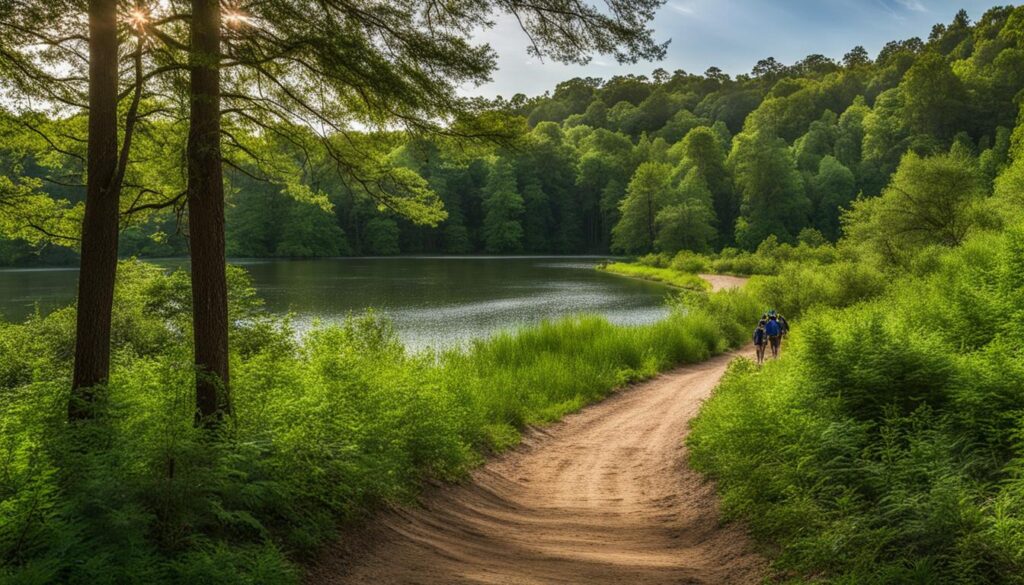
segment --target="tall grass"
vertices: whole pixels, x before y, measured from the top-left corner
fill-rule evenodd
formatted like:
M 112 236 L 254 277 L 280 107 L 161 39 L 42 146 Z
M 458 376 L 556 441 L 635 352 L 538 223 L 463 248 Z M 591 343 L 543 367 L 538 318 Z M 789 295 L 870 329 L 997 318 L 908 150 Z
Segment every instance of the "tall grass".
M 68 425 L 65 421 L 73 308 L 0 329 L 0 581 L 19 584 L 68 583 L 298 583 L 301 563 L 347 521 L 366 515 L 383 503 L 408 501 L 426 478 L 457 479 L 493 451 L 514 445 L 525 426 L 548 422 L 605 396 L 616 387 L 649 377 L 676 364 L 699 361 L 746 339 L 739 325 L 757 316 L 757 304 L 739 294 L 689 296 L 662 322 L 638 327 L 615 326 L 596 316 L 585 316 L 544 323 L 478 341 L 465 350 L 411 354 L 401 346 L 388 322 L 371 312 L 339 326 L 315 328 L 297 341 L 287 322 L 265 316 L 240 270 L 231 272 L 233 397 L 236 414 L 216 440 L 193 428 L 188 280 L 182 272 L 166 275 L 146 264 L 126 263 L 119 269 L 113 375 L 91 422 Z
M 727 514 L 745 519 L 756 535 L 777 549 L 776 567 L 793 581 L 840 583 L 1024 583 L 1024 442 L 1024 386 L 1019 319 L 1024 293 L 1020 269 L 1024 264 L 1024 230 L 978 235 L 961 248 L 932 256 L 927 272 L 894 278 L 880 286 L 876 278 L 855 295 L 856 287 L 830 285 L 845 269 L 855 276 L 860 268 L 833 266 L 819 280 L 796 268 L 807 291 L 764 279 L 751 280 L 751 291 L 777 294 L 780 302 L 805 311 L 782 359 L 759 369 L 744 361 L 736 362 L 694 423 L 689 440 L 693 465 L 717 479 Z
M 599 266 L 600 270 L 624 276 L 663 283 L 680 288 L 699 291 L 707 290 L 710 286 L 702 279 L 695 274 L 677 271 L 677 270 L 636 263 L 615 262 Z

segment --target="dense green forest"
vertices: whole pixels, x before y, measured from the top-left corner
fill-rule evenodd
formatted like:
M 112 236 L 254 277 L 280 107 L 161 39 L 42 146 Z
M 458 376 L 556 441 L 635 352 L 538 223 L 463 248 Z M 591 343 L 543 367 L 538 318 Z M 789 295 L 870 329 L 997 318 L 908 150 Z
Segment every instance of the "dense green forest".
M 879 196 L 908 151 L 924 157 L 953 151 L 982 172 L 986 191 L 1008 160 L 1024 79 L 1024 8 L 995 7 L 973 24 L 962 10 L 949 24 L 935 26 L 927 41 L 916 38 L 890 42 L 874 58 L 857 46 L 838 61 L 816 54 L 788 66 L 766 57 L 749 73 L 733 78 L 714 67 L 701 74 L 656 69 L 651 76 L 570 79 L 541 97 L 514 96 L 487 106 L 512 138 L 473 147 L 453 139 L 378 133 L 361 138 L 389 164 L 415 171 L 443 204 L 446 215 L 439 227 L 416 225 L 328 172 L 329 159 L 322 154 L 286 185 L 264 179 L 253 160 L 227 169 L 230 185 L 227 227 L 228 255 L 296 257 L 414 253 L 631 253 L 719 250 L 730 245 L 751 250 L 771 234 L 782 242 L 795 242 L 803 230 L 813 229 L 832 242 L 840 235 L 839 215 L 855 198 Z M 187 252 L 173 212 L 153 213 L 124 230 L 121 255 L 174 256 Z M 41 157 L 46 145 L 11 147 L 27 141 L 10 139 L 4 149 L 5 164 L 48 179 L 42 189 L 73 204 L 83 197 L 80 188 L 60 186 L 52 174 L 66 171 L 68 159 L 53 152 Z M 0 245 L 0 262 L 61 261 L 69 256 L 50 247 L 40 255 L 28 243 L 5 240 Z M 26 127 L 7 118 L 8 135 L 24 134 Z M 277 143 L 278 149 L 297 161 L 303 151 Z
M 354 132 L 324 137 L 303 126 L 258 133 L 224 122 L 228 252 L 235 255 L 300 257 L 337 254 L 625 252 L 641 261 L 606 268 L 690 287 L 671 298 L 666 319 L 644 326 L 616 326 L 595 315 L 544 323 L 444 351 L 407 351 L 387 320 L 372 312 L 298 333 L 289 319 L 267 313 L 243 269 L 224 271 L 224 318 L 204 332 L 211 302 L 194 292 L 209 282 L 128 259 L 111 274 L 105 370 L 97 381 L 73 382 L 73 355 L 82 345 L 83 320 L 103 302 L 84 302 L 18 323 L 0 322 L 0 583 L 297 583 L 324 543 L 387 504 L 409 502 L 429 480 L 462 480 L 485 456 L 517 444 L 522 429 L 556 419 L 625 385 L 745 344 L 756 318 L 769 306 L 784 312 L 794 325 L 780 359 L 760 368 L 738 359 L 692 425 L 689 463 L 716 480 L 727 516 L 744 520 L 772 562 L 779 582 L 1021 584 L 1024 573 L 1024 388 L 1019 325 L 1024 304 L 1024 118 L 1024 8 L 994 8 L 973 24 L 962 12 L 928 37 L 890 43 L 873 60 L 859 47 L 838 63 L 817 54 L 789 67 L 767 58 L 735 80 L 719 71 L 568 81 L 543 98 L 512 97 L 473 111 L 486 125 L 451 124 L 439 132 Z M 0 258 L 4 263 L 71 262 L 83 211 L 83 116 L 57 118 L 25 112 L 3 115 L 0 165 Z M 156 117 L 124 152 L 135 155 L 111 218 L 122 227 L 121 254 L 158 256 L 186 253 L 178 219 L 184 214 L 183 124 Z M 742 290 L 708 293 L 693 274 L 704 271 L 755 275 Z M 223 371 L 206 366 L 196 347 L 223 331 Z M 345 157 L 359 162 L 364 184 L 332 166 Z M 221 402 L 204 414 L 204 383 Z M 488 140 L 460 140 L 484 129 Z

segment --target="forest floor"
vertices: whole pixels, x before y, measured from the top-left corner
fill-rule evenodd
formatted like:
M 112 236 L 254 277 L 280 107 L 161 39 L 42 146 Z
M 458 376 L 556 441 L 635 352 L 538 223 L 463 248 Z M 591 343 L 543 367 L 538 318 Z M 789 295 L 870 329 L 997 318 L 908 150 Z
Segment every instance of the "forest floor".
M 518 447 L 478 468 L 467 482 L 428 489 L 419 507 L 401 507 L 377 516 L 364 527 L 328 548 L 306 577 L 310 585 L 343 584 L 595 584 L 760 583 L 767 572 L 767 562 L 754 551 L 742 525 L 721 523 L 713 484 L 688 467 L 684 439 L 689 423 L 737 353 L 728 353 L 702 363 L 681 367 L 647 382 L 620 390 L 607 399 L 542 429 L 531 429 Z M 711 282 L 717 288 L 742 284 L 717 275 Z

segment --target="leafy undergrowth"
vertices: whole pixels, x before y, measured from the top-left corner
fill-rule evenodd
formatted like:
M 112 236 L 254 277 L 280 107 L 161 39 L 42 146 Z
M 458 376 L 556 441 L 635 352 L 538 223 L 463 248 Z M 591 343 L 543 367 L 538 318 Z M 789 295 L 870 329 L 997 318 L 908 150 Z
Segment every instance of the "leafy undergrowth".
M 111 384 L 103 392 L 94 421 L 69 425 L 65 419 L 74 319 L 73 308 L 20 324 L 0 324 L 0 581 L 8 583 L 163 583 L 270 584 L 299 582 L 302 563 L 346 521 L 366 514 L 385 502 L 407 501 L 426 478 L 459 479 L 487 453 L 514 445 L 525 425 L 548 422 L 607 395 L 613 389 L 681 363 L 698 361 L 746 340 L 746 324 L 759 308 L 745 293 L 691 294 L 659 324 L 621 328 L 593 315 L 545 323 L 477 342 L 464 350 L 409 355 L 398 341 L 388 322 L 371 313 L 351 319 L 343 325 L 313 329 L 298 341 L 287 323 L 263 314 L 243 272 L 230 272 L 233 415 L 219 438 L 194 429 L 188 279 L 182 272 L 165 275 L 153 266 L 130 261 L 120 267 L 115 313 L 114 364 Z
M 759 369 L 746 360 L 736 362 L 693 424 L 689 441 L 694 466 L 716 478 L 727 514 L 744 519 L 757 537 L 777 547 L 776 567 L 793 582 L 864 583 L 1024 583 L 1024 372 L 1020 327 L 1024 297 L 1024 231 L 980 235 L 960 248 L 933 256 L 929 270 L 895 279 L 879 294 L 836 296 L 826 285 L 842 267 L 829 268 L 804 291 L 792 291 L 779 303 L 807 307 L 781 360 Z M 754 279 L 751 288 L 767 291 L 773 283 Z M 820 291 L 816 303 L 806 297 Z
M 685 278 L 685 274 L 694 275 L 704 273 L 725 274 L 743 276 L 777 274 L 780 268 L 789 265 L 798 265 L 808 268 L 815 266 L 827 266 L 843 260 L 837 246 L 824 240 L 815 230 L 804 230 L 798 244 L 780 243 L 774 235 L 768 237 L 753 251 L 744 250 L 728 247 L 716 253 L 703 254 L 685 250 L 674 253 L 652 253 L 637 258 L 635 263 L 614 265 L 636 271 L 638 276 L 643 277 L 644 268 L 664 269 L 651 272 L 655 274 L 665 274 L 667 278 Z M 611 271 L 620 272 L 621 267 Z
M 680 288 L 698 291 L 708 290 L 708 283 L 695 274 L 681 272 L 671 269 L 633 263 L 615 262 L 599 266 L 600 270 L 629 277 L 659 282 Z

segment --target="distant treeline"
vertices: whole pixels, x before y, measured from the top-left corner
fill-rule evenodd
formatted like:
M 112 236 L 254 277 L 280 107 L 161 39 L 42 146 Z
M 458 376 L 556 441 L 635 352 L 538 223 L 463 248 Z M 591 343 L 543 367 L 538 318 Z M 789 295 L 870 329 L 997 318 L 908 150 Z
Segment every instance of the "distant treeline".
M 517 96 L 495 103 L 493 112 L 512 116 L 523 130 L 515 141 L 469 149 L 459 143 L 397 135 L 384 136 L 389 162 L 417 172 L 443 202 L 448 217 L 437 227 L 415 225 L 361 195 L 353 185 L 305 177 L 306 185 L 327 200 L 282 195 L 291 190 L 262 180 L 240 168 L 229 174 L 231 189 L 227 222 L 228 254 L 236 256 L 308 257 L 356 254 L 385 255 L 404 253 L 633 253 L 719 250 L 728 245 L 751 250 L 771 234 L 782 242 L 839 238 L 841 213 L 856 198 L 880 195 L 908 151 L 923 157 L 954 152 L 964 164 L 976 166 L 988 190 L 1008 162 L 1024 79 L 1024 7 L 995 7 L 973 24 L 963 10 L 947 25 L 936 25 L 927 40 L 916 38 L 888 43 L 873 60 L 862 47 L 854 47 L 840 62 L 815 54 L 787 67 L 770 57 L 757 62 L 751 73 L 733 78 L 713 66 L 701 75 L 658 69 L 650 76 L 570 79 L 542 97 Z M 166 212 L 126 230 L 121 247 L 123 255 L 163 256 L 184 254 L 186 243 L 177 233 L 175 215 Z M 0 262 L 7 264 L 60 257 L 43 255 L 27 243 L 0 240 Z

